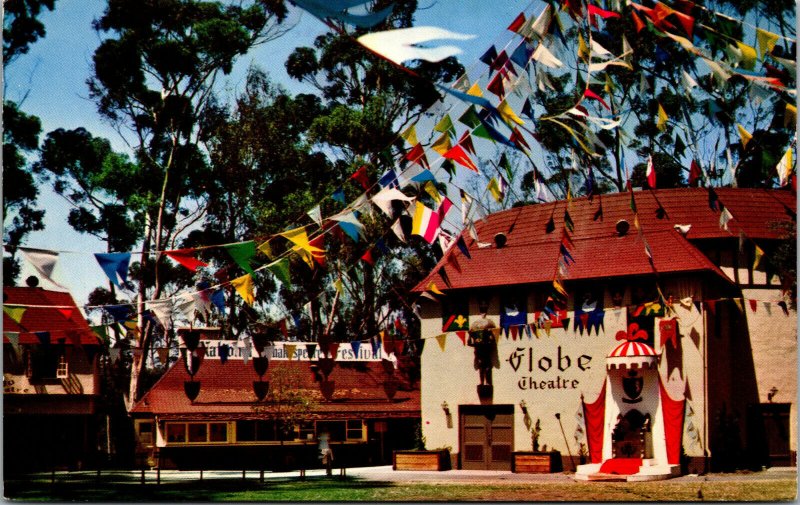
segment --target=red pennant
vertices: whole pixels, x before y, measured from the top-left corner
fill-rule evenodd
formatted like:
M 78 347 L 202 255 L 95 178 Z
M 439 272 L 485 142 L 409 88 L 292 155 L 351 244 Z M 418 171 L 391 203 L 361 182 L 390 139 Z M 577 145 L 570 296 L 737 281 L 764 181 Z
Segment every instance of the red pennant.
M 587 7 L 588 15 L 598 15 L 606 19 L 612 17 L 620 17 L 620 14 L 616 12 L 604 10 L 594 5 L 590 4 Z
M 71 320 L 73 313 L 73 309 L 71 308 L 59 308 L 58 310 L 67 320 Z
M 523 13 L 520 13 L 508 27 L 508 30 L 516 33 L 525 23 L 526 19 Z
M 510 330 L 513 341 L 517 339 L 518 331 L 518 326 L 510 326 Z
M 466 345 L 466 343 L 467 331 L 456 331 L 456 333 L 457 335 L 464 345 Z
M 416 144 L 405 156 L 405 158 L 413 163 L 416 163 L 425 168 L 430 168 L 430 166 L 425 155 L 424 150 L 421 144 Z
M 751 299 L 749 301 L 750 309 L 755 313 L 757 310 L 757 300 Z
M 458 142 L 458 145 L 462 146 L 465 150 L 471 154 L 476 154 L 473 142 L 472 142 L 469 130 L 466 130 Z
M 633 19 L 637 34 L 643 29 L 646 27 L 644 22 L 641 19 L 635 12 L 631 11 L 631 15 Z
M 288 337 L 288 333 L 286 321 L 285 319 L 284 319 L 280 321 L 280 329 L 284 337 Z
M 584 93 L 584 97 L 598 100 L 606 109 L 610 111 L 611 110 L 607 103 L 603 100 L 603 98 L 591 90 L 592 89 L 587 88 Z
M 351 175 L 350 179 L 353 179 L 360 183 L 364 190 L 368 190 L 370 185 L 369 180 L 367 174 L 367 169 L 366 165 L 362 165 L 355 173 Z
M 688 181 L 689 186 L 696 187 L 699 180 L 702 174 L 702 170 L 695 160 L 692 160 L 691 165 Z
M 450 159 L 471 170 L 478 172 L 478 168 L 470 158 L 461 146 L 457 144 L 443 154 L 444 158 Z
M 503 75 L 500 73 L 498 73 L 487 86 L 487 90 L 498 96 L 501 100 L 505 97 L 505 92 L 503 84 Z
M 361 259 L 370 265 L 374 266 L 375 262 L 375 261 L 372 255 L 372 249 L 368 249 L 361 257 Z
M 530 150 L 529 146 L 526 142 L 524 138 L 517 128 L 515 127 L 512 132 L 511 136 L 508 139 L 512 142 L 521 150 L 527 149 Z
M 195 271 L 201 266 L 208 266 L 208 264 L 198 260 L 194 256 L 197 250 L 188 248 L 179 250 L 163 251 L 166 255 L 183 266 L 190 270 Z
M 671 342 L 673 348 L 677 348 L 677 323 L 675 318 L 671 319 L 666 319 L 659 322 L 659 329 L 661 337 L 661 347 L 663 348 L 668 340 Z

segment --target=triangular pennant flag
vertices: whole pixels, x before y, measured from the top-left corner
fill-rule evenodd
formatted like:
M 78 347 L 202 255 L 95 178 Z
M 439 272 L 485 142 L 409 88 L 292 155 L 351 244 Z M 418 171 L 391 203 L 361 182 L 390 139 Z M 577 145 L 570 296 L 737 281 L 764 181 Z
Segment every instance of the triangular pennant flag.
M 360 347 L 361 345 L 361 341 L 355 340 L 350 342 L 350 345 L 352 349 L 353 355 L 357 357 L 359 354 Z
M 434 40 L 467 40 L 475 38 L 475 35 L 457 33 L 433 26 L 417 26 L 413 27 L 374 32 L 358 37 L 357 41 L 370 50 L 399 65 L 406 61 L 419 59 L 431 62 L 436 62 L 461 53 L 461 49 L 454 45 L 429 45 L 424 43 Z
M 752 270 L 756 270 L 760 264 L 764 254 L 764 252 L 759 246 L 754 244 L 754 260 Z
M 293 360 L 295 357 L 297 345 L 295 344 L 290 344 L 286 343 L 288 344 L 284 344 L 284 351 L 286 356 L 289 361 Z
M 314 259 L 319 256 L 324 256 L 324 251 L 310 243 L 306 231 L 304 227 L 300 227 L 278 234 L 291 241 L 294 245 L 291 249 L 299 255 L 308 264 L 310 268 L 314 269 Z
M 415 146 L 420 143 L 417 138 L 416 129 L 416 123 L 412 123 L 407 129 L 403 131 L 400 135 L 411 147 Z
M 450 149 L 451 147 L 450 137 L 448 133 L 444 133 L 431 145 L 431 149 L 438 153 L 442 155 Z
M 443 292 L 439 290 L 435 283 L 436 282 L 430 282 L 427 287 L 426 290 L 438 295 L 443 296 L 445 296 Z
M 289 266 L 289 259 L 284 257 L 271 263 L 267 265 L 267 269 L 273 273 L 281 282 L 285 286 L 291 286 L 291 280 Z
M 436 336 L 437 341 L 442 351 L 446 350 L 445 349 L 447 334 L 445 334 L 447 333 Z
M 343 187 L 339 187 L 331 194 L 331 198 L 336 201 L 341 203 L 342 205 L 346 205 L 346 199 Z
M 172 316 L 174 309 L 174 299 L 170 298 L 165 299 L 155 300 L 147 302 L 147 308 L 150 309 L 163 327 L 168 330 L 172 327 Z
M 747 131 L 742 125 L 737 123 L 737 130 L 739 134 L 741 140 L 742 148 L 745 149 L 748 143 L 752 138 L 752 134 Z
M 662 105 L 658 102 L 658 117 L 656 126 L 660 131 L 664 132 L 666 129 L 667 122 L 669 118 L 667 114 Z
M 757 312 L 757 307 L 758 303 L 757 300 L 753 299 L 750 299 L 749 302 L 750 307 L 753 313 Z
M 187 248 L 185 249 L 164 251 L 164 254 L 186 268 L 192 271 L 196 271 L 198 267 L 203 267 L 208 266 L 208 264 L 199 260 L 195 256 L 197 249 Z
M 254 302 L 254 286 L 252 274 L 246 274 L 242 276 L 230 281 L 232 286 L 234 287 L 236 291 L 248 305 L 252 305 Z
M 407 196 L 396 188 L 388 187 L 380 191 L 372 197 L 372 203 L 375 205 L 388 216 L 392 217 L 392 201 L 397 200 L 409 202 L 414 200 L 414 198 Z
M 103 270 L 114 285 L 121 289 L 120 280 L 124 284 L 127 280 L 127 275 L 131 254 L 129 253 L 95 253 L 96 259 Z
M 400 219 L 397 219 L 391 226 L 392 231 L 393 231 L 400 241 L 404 243 L 406 242 L 405 237 Z
M 785 186 L 788 184 L 790 175 L 791 175 L 793 166 L 793 151 L 791 145 L 782 157 L 776 168 L 778 176 L 780 186 Z
M 756 28 L 756 35 L 759 51 L 760 59 L 764 60 L 765 55 L 772 52 L 779 39 L 779 36 L 775 34 L 760 28 Z
M 531 57 L 538 62 L 548 67 L 553 68 L 559 68 L 563 66 L 563 63 L 550 52 L 544 45 L 540 43 L 537 48 L 534 52 Z
M 648 185 L 650 189 L 656 189 L 656 174 L 652 158 L 652 154 L 648 158 L 646 173 L 646 178 Z
M 487 187 L 488 191 L 492 194 L 493 198 L 499 203 L 502 203 L 504 196 L 497 178 L 492 177 Z
M 364 225 L 358 221 L 354 212 L 348 212 L 343 214 L 339 214 L 330 218 L 336 220 L 341 228 L 353 241 L 358 242 L 364 227 Z
M 228 253 L 237 265 L 241 267 L 246 272 L 250 274 L 254 274 L 254 272 L 250 261 L 255 257 L 257 249 L 254 241 L 247 241 L 240 243 L 225 245 L 223 247 Z
M 367 173 L 367 165 L 363 165 L 357 169 L 349 178 L 358 182 L 366 192 L 370 186 L 369 179 Z
M 446 152 L 442 154 L 444 158 L 450 159 L 471 170 L 478 172 L 478 168 L 470 158 L 464 150 L 461 145 L 455 145 L 450 149 Z M 469 145 L 472 145 L 470 140 Z
M 318 225 L 322 228 L 323 222 L 322 224 L 321 205 L 317 205 L 307 212 L 307 215 Z
M 455 136 L 455 129 L 449 114 L 445 114 L 439 122 L 434 126 L 434 130 L 441 133 L 446 133 L 454 138 Z
M 4 304 L 3 309 L 4 313 L 6 314 L 13 320 L 18 324 L 20 324 L 25 312 L 28 309 L 25 307 L 12 307 Z
M 25 247 L 17 247 L 23 256 L 45 280 L 57 286 L 63 287 L 52 279 L 53 272 L 58 260 L 58 252 L 46 250 L 36 249 Z

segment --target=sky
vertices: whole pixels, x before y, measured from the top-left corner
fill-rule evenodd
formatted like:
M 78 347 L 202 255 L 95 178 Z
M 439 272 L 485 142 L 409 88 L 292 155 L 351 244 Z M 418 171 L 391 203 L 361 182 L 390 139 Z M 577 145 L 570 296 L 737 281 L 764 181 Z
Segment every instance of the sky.
M 46 36 L 32 45 L 28 54 L 21 56 L 6 69 L 4 75 L 4 97 L 20 103 L 22 111 L 40 117 L 42 124 L 42 139 L 49 132 L 58 128 L 70 129 L 84 127 L 94 135 L 107 138 L 118 152 L 131 152 L 123 138 L 97 113 L 95 104 L 90 100 L 86 81 L 91 75 L 92 54 L 102 39 L 91 27 L 92 21 L 102 15 L 105 5 L 104 0 L 57 0 L 54 11 L 44 13 L 40 18 L 46 28 Z M 74 231 L 65 220 L 71 206 L 64 198 L 52 192 L 47 185 L 41 185 L 38 205 L 46 210 L 44 231 L 29 234 L 25 246 L 60 251 L 59 260 L 53 278 L 71 292 L 78 305 L 85 304 L 91 291 L 98 286 L 108 286 L 107 279 L 93 257 L 93 253 L 105 252 L 105 244 L 97 239 Z M 476 64 L 479 56 L 502 35 L 506 28 L 521 11 L 530 11 L 534 3 L 524 0 L 506 0 L 491 2 L 476 0 L 420 0 L 414 24 L 438 26 L 455 32 L 476 35 L 475 39 L 458 44 L 464 51 L 458 58 L 467 69 Z M 268 71 L 271 77 L 293 93 L 310 92 L 308 88 L 290 79 L 285 71 L 284 62 L 295 47 L 310 46 L 316 36 L 326 32 L 326 26 L 311 15 L 291 7 L 288 23 L 295 26 L 284 36 L 257 48 L 238 60 L 231 75 L 220 83 L 220 90 L 231 95 L 242 86 L 249 65 L 257 65 Z M 29 267 L 24 266 L 21 280 L 34 273 Z

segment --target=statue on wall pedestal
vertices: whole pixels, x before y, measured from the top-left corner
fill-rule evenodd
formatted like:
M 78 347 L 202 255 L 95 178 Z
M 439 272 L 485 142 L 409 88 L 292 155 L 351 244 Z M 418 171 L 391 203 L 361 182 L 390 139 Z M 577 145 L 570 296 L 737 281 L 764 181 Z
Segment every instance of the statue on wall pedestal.
M 488 308 L 487 304 L 481 304 L 479 308 L 481 314 L 470 326 L 469 336 L 467 344 L 474 348 L 474 368 L 479 371 L 480 381 L 480 385 L 492 385 L 492 368 L 495 367 L 499 368 L 499 359 L 497 355 L 496 339 L 493 331 L 496 327 L 495 323 L 487 317 Z

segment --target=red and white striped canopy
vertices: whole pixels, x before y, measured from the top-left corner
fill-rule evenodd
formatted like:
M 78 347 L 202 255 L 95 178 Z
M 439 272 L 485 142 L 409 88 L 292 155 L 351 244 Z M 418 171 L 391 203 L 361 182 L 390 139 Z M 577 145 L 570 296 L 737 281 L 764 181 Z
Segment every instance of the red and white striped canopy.
M 623 367 L 630 368 L 634 366 L 641 368 L 645 366 L 651 367 L 657 363 L 658 356 L 654 348 L 644 343 L 633 341 L 626 341 L 615 347 L 607 357 L 607 368 L 618 368 Z

